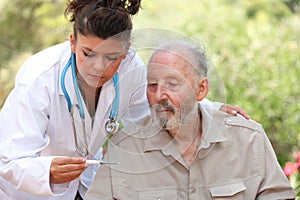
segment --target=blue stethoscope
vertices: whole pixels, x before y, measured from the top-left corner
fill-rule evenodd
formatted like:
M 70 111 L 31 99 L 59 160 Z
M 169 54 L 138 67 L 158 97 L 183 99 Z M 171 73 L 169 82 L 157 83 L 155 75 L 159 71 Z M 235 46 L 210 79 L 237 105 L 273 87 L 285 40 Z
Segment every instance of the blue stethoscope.
M 85 116 L 82 99 L 81 100 L 76 73 L 76 64 L 75 55 L 73 52 L 68 62 L 65 66 L 62 72 L 61 81 L 61 87 L 68 104 L 68 109 L 72 120 L 72 124 L 75 141 L 76 150 L 84 157 L 88 156 L 89 152 L 88 153 L 87 137 L 85 127 Z M 120 128 L 120 124 L 117 120 L 119 105 L 119 76 L 117 72 L 113 77 L 113 81 L 115 90 L 115 95 L 109 117 L 105 125 L 106 132 L 110 135 L 115 134 Z M 70 97 L 66 89 L 65 84 L 65 77 L 67 71 L 71 66 L 73 83 L 78 103 L 77 105 L 72 105 Z M 78 109 L 82 124 L 84 136 L 83 141 L 78 142 L 78 137 L 75 126 L 74 113 L 74 109 Z

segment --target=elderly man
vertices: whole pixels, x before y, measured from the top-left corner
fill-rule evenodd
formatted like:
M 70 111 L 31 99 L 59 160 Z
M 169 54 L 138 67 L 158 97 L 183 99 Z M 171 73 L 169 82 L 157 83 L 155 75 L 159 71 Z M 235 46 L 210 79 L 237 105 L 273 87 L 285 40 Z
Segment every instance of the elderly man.
M 295 199 L 294 191 L 283 173 L 270 143 L 261 125 L 251 120 L 247 120 L 240 116 L 232 116 L 220 111 L 203 108 L 198 102 L 205 98 L 209 90 L 207 75 L 207 60 L 204 52 L 197 47 L 185 42 L 173 42 L 164 45 L 154 51 L 148 64 L 148 76 L 147 95 L 151 108 L 151 115 L 136 124 L 126 127 L 111 139 L 105 159 L 110 162 L 118 162 L 119 164 L 101 166 L 86 197 L 87 200 L 102 199 L 142 200 L 155 199 L 188 199 L 192 200 L 225 199 L 263 199 L 267 200 L 284 199 Z

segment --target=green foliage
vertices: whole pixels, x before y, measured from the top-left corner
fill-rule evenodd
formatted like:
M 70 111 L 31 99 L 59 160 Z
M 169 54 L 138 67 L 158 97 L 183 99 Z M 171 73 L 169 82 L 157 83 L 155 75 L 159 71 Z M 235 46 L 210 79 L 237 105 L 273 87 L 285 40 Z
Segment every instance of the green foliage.
M 16 54 L 20 53 L 22 51 L 31 51 L 36 52 L 44 48 L 49 45 L 60 42 L 64 39 L 68 39 L 67 34 L 67 24 L 63 14 L 65 4 L 63 0 L 14 0 L 16 1 L 3 0 L 2 5 L 2 12 L 0 12 L 0 32 L 2 33 L 0 36 L 0 45 L 1 49 L 5 49 L 0 56 L 0 68 Z
M 283 1 L 290 10 L 291 12 L 296 13 L 298 12 L 299 14 L 300 10 L 300 0 L 283 0 Z
M 11 89 L 13 88 L 14 84 L 14 78 L 17 72 L 18 69 L 19 68 L 14 66 L 21 66 L 21 65 L 24 61 L 26 59 L 32 54 L 26 52 L 25 53 L 21 53 L 13 57 L 11 61 L 7 62 L 4 68 L 0 69 L 0 111 L 6 97 Z
M 1 0 L 0 7 L 1 10 L 0 15 L 0 47 L 1 51 L 0 58 L 0 83 L 0 107 L 13 85 L 13 78 L 17 70 L 22 62 L 19 62 L 18 58 L 22 55 L 27 52 L 31 54 L 43 49 L 48 46 L 68 39 L 68 34 L 70 30 L 67 22 L 64 18 L 63 14 L 65 7 L 65 0 L 16 0 L 12 1 L 6 0 Z M 17 62 L 12 62 L 14 58 Z M 6 76 L 7 74 L 11 74 L 11 76 Z
M 289 180 L 291 184 L 295 191 L 296 195 L 296 200 L 300 200 L 300 173 L 297 173 L 289 177 Z

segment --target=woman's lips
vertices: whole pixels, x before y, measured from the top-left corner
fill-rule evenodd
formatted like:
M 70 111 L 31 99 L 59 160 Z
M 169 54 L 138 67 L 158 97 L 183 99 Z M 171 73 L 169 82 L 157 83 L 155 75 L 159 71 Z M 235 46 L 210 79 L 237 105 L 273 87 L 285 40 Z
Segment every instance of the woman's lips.
M 97 75 L 90 74 L 89 76 L 94 80 L 100 80 L 104 78 L 104 77 Z

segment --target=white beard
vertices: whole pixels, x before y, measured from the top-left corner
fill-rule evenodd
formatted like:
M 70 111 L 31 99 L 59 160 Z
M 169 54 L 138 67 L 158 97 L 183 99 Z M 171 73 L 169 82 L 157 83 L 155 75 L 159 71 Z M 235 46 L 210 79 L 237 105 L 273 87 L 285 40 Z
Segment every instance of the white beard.
M 151 111 L 152 115 L 162 128 L 169 130 L 179 129 L 181 125 L 186 124 L 189 119 L 191 115 L 192 112 L 195 111 L 195 106 L 197 111 L 197 105 L 199 105 L 195 101 L 193 96 L 192 96 L 180 104 L 182 105 L 181 106 L 180 108 L 174 108 L 169 102 L 165 102 L 154 105 L 151 107 Z M 163 108 L 167 108 L 171 111 L 166 113 L 159 112 L 163 109 Z

